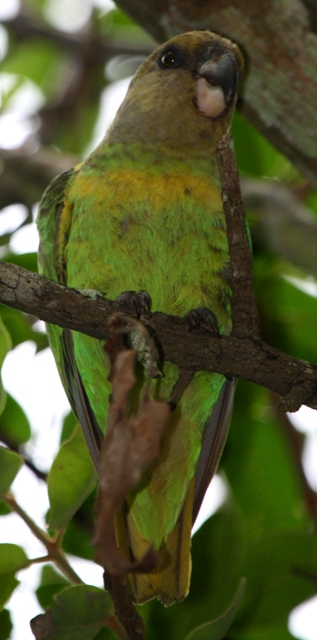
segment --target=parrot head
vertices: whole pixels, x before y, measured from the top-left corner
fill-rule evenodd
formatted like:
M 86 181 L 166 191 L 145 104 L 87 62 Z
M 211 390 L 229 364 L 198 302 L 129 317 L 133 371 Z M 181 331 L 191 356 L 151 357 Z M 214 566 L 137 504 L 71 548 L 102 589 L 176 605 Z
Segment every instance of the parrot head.
M 232 114 L 235 106 L 237 86 L 243 70 L 243 59 L 238 47 L 228 40 L 208 31 L 194 31 L 176 36 L 155 50 L 140 67 L 131 83 L 125 100 L 119 110 L 109 133 L 110 139 L 114 141 L 124 138 L 129 142 L 150 140 L 156 144 L 168 142 L 170 146 L 200 143 L 205 137 L 208 144 L 222 136 L 230 126 Z

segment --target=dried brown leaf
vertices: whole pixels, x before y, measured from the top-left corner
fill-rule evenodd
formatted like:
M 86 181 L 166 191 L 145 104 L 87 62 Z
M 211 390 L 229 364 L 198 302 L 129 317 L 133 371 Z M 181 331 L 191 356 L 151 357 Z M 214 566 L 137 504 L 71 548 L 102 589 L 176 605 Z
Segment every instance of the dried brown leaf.
M 125 347 L 122 337 L 118 333 L 127 331 L 127 326 L 135 332 L 142 326 L 141 339 L 152 342 L 141 322 L 134 321 L 128 325 L 126 321 L 122 323 L 122 316 L 113 318 L 113 335 L 105 346 L 111 361 L 110 379 L 112 383 L 112 389 L 106 434 L 100 454 L 100 472 L 98 496 L 96 508 L 96 531 L 95 544 L 97 548 L 97 559 L 110 574 L 121 574 L 130 571 L 146 572 L 153 570 L 157 561 L 156 554 L 152 546 L 138 563 L 133 563 L 126 558 L 116 546 L 114 519 L 117 512 L 122 506 L 128 493 L 136 487 L 144 471 L 159 453 L 161 439 L 170 417 L 171 410 L 168 403 L 151 400 L 148 395 L 148 385 L 145 383 L 144 396 L 135 415 L 129 415 L 129 402 L 130 394 L 136 381 L 135 368 L 138 352 Z

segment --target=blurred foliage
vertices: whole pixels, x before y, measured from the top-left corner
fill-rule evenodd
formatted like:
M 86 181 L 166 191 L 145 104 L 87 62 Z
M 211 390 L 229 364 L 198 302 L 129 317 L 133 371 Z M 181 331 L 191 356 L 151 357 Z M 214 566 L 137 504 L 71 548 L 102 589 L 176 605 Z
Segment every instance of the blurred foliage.
M 96 472 L 88 451 L 81 428 L 78 426 L 70 439 L 66 440 L 61 447 L 53 463 L 48 476 L 48 489 L 50 504 L 50 527 L 54 529 L 63 529 L 67 524 L 96 484 L 97 479 Z
M 44 614 L 37 616 L 32 622 L 32 629 L 37 639 L 47 638 L 47 640 L 70 640 L 73 638 L 77 640 L 93 640 L 101 628 L 105 626 L 104 622 L 112 607 L 112 603 L 109 595 L 105 592 L 95 587 L 87 585 L 79 585 L 72 587 L 67 587 L 57 594 L 50 609 Z M 114 639 L 113 635 L 108 629 L 104 638 L 110 640 Z M 56 580 L 55 575 L 52 579 Z
M 227 490 L 226 501 L 193 537 L 193 570 L 190 594 L 184 603 L 165 610 L 157 601 L 138 608 L 147 623 L 147 640 L 180 640 L 186 638 L 226 638 L 230 640 L 285 640 L 292 637 L 287 628 L 288 615 L 293 608 L 316 593 L 317 575 L 316 496 L 308 484 L 301 466 L 301 451 L 299 445 L 294 446 L 293 427 L 277 410 L 277 401 L 267 390 L 239 381 L 230 432 L 220 468 Z M 49 146 L 60 156 L 70 154 L 83 157 L 94 136 L 104 90 L 126 73 L 132 73 L 146 52 L 151 50 L 154 42 L 120 10 L 82 0 L 68 19 L 69 2 L 58 3 L 54 20 L 54 2 L 47 0 L 25 0 L 22 6 L 39 30 L 30 29 L 27 23 L 18 31 L 7 23 L 8 48 L 2 67 L 5 77 L 1 115 L 22 113 L 27 91 L 33 94 L 33 105 L 23 117 L 30 129 L 25 145 L 31 152 Z M 293 282 L 315 282 L 312 274 L 296 268 L 296 254 L 293 265 L 254 242 L 254 267 L 255 289 L 264 339 L 278 349 L 312 362 L 317 362 L 317 343 L 315 336 L 317 321 L 317 299 L 306 293 Z M 63 444 L 49 475 L 50 510 L 49 517 L 53 527 L 66 527 L 62 544 L 65 551 L 89 559 L 93 559 L 93 505 L 95 492 L 90 493 L 93 482 L 93 473 L 75 426 L 74 415 L 65 418 L 61 439 Z M 93 587 L 69 587 L 69 582 L 49 566 L 45 564 L 36 593 L 40 604 L 53 617 L 55 639 L 75 637 L 72 625 L 79 611 L 87 629 L 75 638 L 85 640 L 115 637 L 103 626 L 109 596 Z M 317 210 L 317 196 L 298 174 L 288 159 L 282 156 L 237 113 L 232 127 L 241 175 L 262 180 L 265 185 L 278 182 L 297 192 L 315 217 Z M 35 342 L 39 351 L 47 346 L 46 335 L 32 327 L 35 319 L 0 305 L 0 365 L 9 348 L 28 340 Z M 22 408 L 0 387 L 0 440 L 23 455 L 31 437 L 31 428 Z M 0 545 L 0 604 L 4 605 L 17 585 L 15 572 L 28 563 L 23 549 L 15 545 Z M 0 242 L 2 259 L 36 271 L 36 254 L 14 252 L 10 244 L 20 228 L 31 222 L 32 215 L 31 210 L 18 228 L 3 230 Z M 23 461 L 18 454 L 1 449 L 0 489 L 5 493 Z M 9 638 L 12 625 L 8 611 L 0 612 L 0 639 Z M 259 212 L 249 211 L 251 231 Z M 245 594 L 237 590 L 244 576 L 246 580 Z M 82 30 L 73 34 L 72 17 Z M 0 514 L 8 514 L 9 508 L 0 502 Z M 77 19 L 81 11 L 84 17 L 81 25 Z M 68 475 L 61 483 L 60 474 Z M 57 18 L 64 28 L 57 28 Z M 63 617 L 58 613 L 62 603 Z
M 45 609 L 46 609 L 53 604 L 53 599 L 55 595 L 70 585 L 68 581 L 60 574 L 56 572 L 52 566 L 48 565 L 44 565 L 41 572 L 41 581 L 40 585 L 36 591 L 36 595 L 40 605 Z
M 0 613 L 0 636 L 2 640 L 9 640 L 13 626 L 11 620 L 10 616 L 10 612 L 6 609 L 3 609 Z

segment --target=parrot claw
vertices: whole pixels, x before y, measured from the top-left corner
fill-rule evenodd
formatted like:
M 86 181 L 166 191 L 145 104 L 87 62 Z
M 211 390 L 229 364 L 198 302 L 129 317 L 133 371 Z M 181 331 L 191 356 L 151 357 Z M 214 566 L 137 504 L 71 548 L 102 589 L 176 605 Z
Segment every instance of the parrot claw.
M 208 332 L 220 337 L 220 333 L 217 319 L 215 315 L 212 311 L 207 308 L 198 308 L 190 311 L 186 316 L 190 326 L 190 328 L 194 328 L 203 329 Z
M 92 300 L 96 300 L 100 297 L 104 297 L 104 296 L 100 291 L 93 289 L 88 288 L 84 289 L 81 289 L 80 292 L 82 294 L 92 299 Z
M 142 290 L 137 292 L 132 290 L 133 291 L 125 291 L 117 296 L 116 301 L 119 303 L 129 307 L 133 309 L 138 319 L 139 319 L 143 312 L 150 311 L 152 302 L 150 295 L 146 291 Z

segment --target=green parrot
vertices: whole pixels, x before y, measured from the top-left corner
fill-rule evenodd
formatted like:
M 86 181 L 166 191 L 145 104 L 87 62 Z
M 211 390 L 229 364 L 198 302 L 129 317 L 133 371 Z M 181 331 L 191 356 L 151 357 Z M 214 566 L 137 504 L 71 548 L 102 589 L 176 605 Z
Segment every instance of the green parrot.
M 95 289 L 109 299 L 116 299 L 124 291 L 136 299 L 151 297 L 152 310 L 182 316 L 189 314 L 198 322 L 206 320 L 218 335 L 231 332 L 231 297 L 229 253 L 216 152 L 217 143 L 230 126 L 244 61 L 238 47 L 227 40 L 208 31 L 193 31 L 175 37 L 156 49 L 140 67 L 131 83 L 126 97 L 104 139 L 84 162 L 56 178 L 47 189 L 41 202 L 38 221 L 40 239 L 39 270 L 46 278 L 77 289 Z M 216 469 L 225 442 L 232 405 L 234 383 L 220 374 L 201 371 L 195 374 L 179 398 L 161 442 L 159 455 L 144 473 L 136 488 L 126 496 L 125 505 L 116 518 L 116 544 L 127 557 L 140 560 L 152 544 L 157 552 L 158 564 L 150 573 L 127 573 L 125 578 L 135 602 L 142 603 L 156 596 L 166 605 L 183 599 L 188 593 L 191 569 L 190 548 L 191 530 L 207 488 Z M 111 386 L 108 380 L 109 361 L 102 341 L 51 325 L 48 336 L 67 395 L 81 425 L 96 469 L 107 416 Z M 155 398 L 168 402 L 179 377 L 178 367 L 167 361 L 161 364 L 163 376 L 151 382 Z

